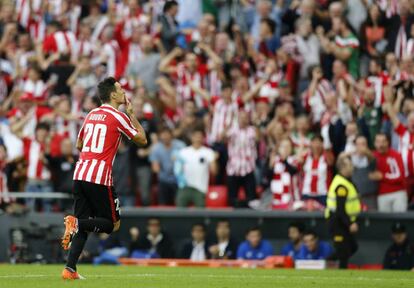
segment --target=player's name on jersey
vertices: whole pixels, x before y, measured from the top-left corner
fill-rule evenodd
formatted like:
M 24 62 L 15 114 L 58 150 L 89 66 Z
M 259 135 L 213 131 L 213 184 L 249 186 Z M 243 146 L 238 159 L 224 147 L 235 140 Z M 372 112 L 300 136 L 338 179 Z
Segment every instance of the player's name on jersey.
M 101 114 L 93 114 L 89 116 L 89 120 L 94 121 L 105 121 L 105 119 L 107 115 Z

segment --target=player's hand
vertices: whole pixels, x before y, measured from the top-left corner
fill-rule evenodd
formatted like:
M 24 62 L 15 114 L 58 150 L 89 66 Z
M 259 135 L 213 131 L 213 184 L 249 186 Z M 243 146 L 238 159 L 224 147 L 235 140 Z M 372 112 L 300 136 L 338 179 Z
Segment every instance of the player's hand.
M 350 232 L 353 233 L 357 233 L 359 228 L 357 223 L 355 222 L 351 224 L 349 228 Z
M 124 98 L 125 97 L 126 112 L 128 115 L 129 116 L 133 116 L 134 114 L 134 112 L 132 104 L 129 100 L 125 94 Z

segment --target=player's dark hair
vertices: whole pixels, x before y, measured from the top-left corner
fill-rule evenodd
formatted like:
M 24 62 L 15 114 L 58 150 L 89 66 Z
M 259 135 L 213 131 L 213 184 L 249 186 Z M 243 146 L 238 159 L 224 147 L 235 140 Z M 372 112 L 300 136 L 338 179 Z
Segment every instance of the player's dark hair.
M 305 229 L 305 224 L 302 222 L 297 221 L 289 223 L 288 229 L 289 228 L 295 228 L 302 234 L 304 233 Z
M 98 95 L 102 103 L 108 103 L 110 100 L 111 93 L 115 92 L 116 90 L 115 82 L 116 83 L 117 82 L 115 78 L 111 77 L 108 77 L 106 78 L 98 84 Z
M 163 13 L 167 13 L 172 8 L 175 6 L 178 6 L 178 2 L 174 0 L 170 0 L 172 1 L 166 1 L 166 2 L 163 8 Z
M 48 123 L 44 122 L 41 122 L 37 124 L 35 128 L 35 131 L 40 130 L 45 130 L 49 132 L 50 130 L 50 125 Z
M 92 99 L 91 100 L 93 104 L 97 107 L 99 107 L 102 103 L 99 97 L 95 96 L 94 96 L 90 98 Z

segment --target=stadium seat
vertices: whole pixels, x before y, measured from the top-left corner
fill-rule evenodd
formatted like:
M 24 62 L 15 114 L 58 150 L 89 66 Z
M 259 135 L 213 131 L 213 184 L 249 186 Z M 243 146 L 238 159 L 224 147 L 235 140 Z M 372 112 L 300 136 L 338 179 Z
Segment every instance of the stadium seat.
M 208 189 L 206 197 L 206 208 L 227 208 L 228 206 L 228 199 L 227 188 L 228 187 L 219 185 L 220 186 L 210 186 Z

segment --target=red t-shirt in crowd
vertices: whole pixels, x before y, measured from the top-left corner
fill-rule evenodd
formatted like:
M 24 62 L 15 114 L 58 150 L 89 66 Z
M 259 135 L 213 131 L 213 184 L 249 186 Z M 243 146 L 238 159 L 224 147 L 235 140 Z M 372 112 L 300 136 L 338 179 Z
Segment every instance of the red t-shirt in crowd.
M 379 183 L 379 195 L 391 193 L 403 190 L 405 190 L 405 176 L 403 163 L 402 158 L 400 153 L 390 148 L 387 153 L 382 154 L 377 151 L 374 152 L 374 156 L 376 159 L 377 170 L 379 170 L 383 175 L 383 179 Z

